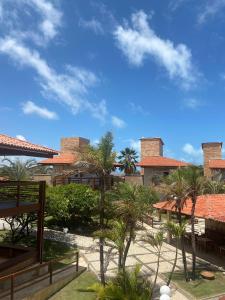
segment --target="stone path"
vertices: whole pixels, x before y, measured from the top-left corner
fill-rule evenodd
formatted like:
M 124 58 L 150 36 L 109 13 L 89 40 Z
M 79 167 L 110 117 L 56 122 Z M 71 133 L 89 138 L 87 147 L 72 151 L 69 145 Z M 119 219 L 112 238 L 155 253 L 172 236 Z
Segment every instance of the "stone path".
M 63 241 L 72 245 L 76 245 L 80 250 L 81 259 L 80 264 L 90 269 L 99 277 L 99 249 L 97 241 L 93 240 L 93 238 L 72 234 L 65 234 L 62 232 L 54 231 L 47 229 L 45 231 L 45 238 Z M 138 264 L 142 264 L 142 271 L 153 280 L 157 265 L 157 256 L 153 247 L 145 242 L 141 241 L 141 238 L 147 231 L 153 233 L 158 232 L 157 225 L 153 228 L 145 224 L 144 223 L 145 230 L 139 230 L 137 233 L 136 241 L 131 244 L 126 263 L 127 267 L 132 267 Z M 163 274 L 171 271 L 175 255 L 175 247 L 166 243 L 163 243 L 160 261 L 159 276 L 157 283 L 160 286 L 164 284 Z M 110 257 L 106 275 L 108 277 L 116 276 L 117 268 L 118 255 L 116 251 L 113 251 Z M 173 287 L 172 292 L 172 300 L 184 300 L 191 299 L 190 297 L 186 297 Z M 176 270 L 182 270 L 183 267 L 181 251 L 179 249 Z M 206 268 L 211 264 L 199 258 L 197 260 L 197 265 L 205 266 Z M 191 268 L 191 254 L 187 253 L 187 263 L 189 268 Z M 159 299 L 157 294 L 155 299 Z M 107 247 L 105 247 L 105 251 L 107 252 Z

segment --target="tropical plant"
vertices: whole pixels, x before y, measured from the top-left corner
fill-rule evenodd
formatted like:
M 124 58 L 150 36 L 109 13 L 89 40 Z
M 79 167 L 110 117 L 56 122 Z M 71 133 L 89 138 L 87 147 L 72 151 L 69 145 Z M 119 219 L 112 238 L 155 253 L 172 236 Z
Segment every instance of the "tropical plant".
M 138 221 L 143 221 L 144 215 L 152 212 L 153 205 L 158 199 L 157 195 L 151 188 L 139 185 L 134 185 L 127 183 L 118 183 L 113 189 L 109 195 L 115 204 L 115 212 L 118 218 L 123 221 L 126 226 L 126 231 L 127 233 L 124 240 L 125 244 L 121 263 L 122 268 L 125 269 L 126 261 L 128 253 L 131 243 L 135 238 L 135 231 Z
M 182 169 L 182 175 L 184 179 L 186 182 L 188 189 L 188 195 L 191 199 L 192 203 L 191 214 L 191 232 L 192 254 L 192 280 L 196 280 L 196 249 L 195 228 L 194 229 L 195 222 L 195 210 L 197 199 L 198 196 L 204 192 L 205 179 L 203 176 L 203 169 L 196 166 L 190 166 Z
M 96 284 L 92 286 L 89 290 L 95 291 L 97 294 L 97 299 L 102 300 L 147 300 L 151 299 L 151 283 L 147 279 L 142 276 L 141 271 L 141 265 L 136 265 L 133 271 L 120 271 L 117 276 L 108 283 L 105 287 L 100 284 Z
M 225 187 L 224 180 L 222 178 L 221 173 L 220 176 L 218 176 L 212 180 L 208 179 L 205 184 L 204 191 L 204 193 L 209 194 L 218 194 L 225 193 Z
M 176 240 L 176 246 L 174 262 L 168 279 L 167 284 L 169 286 L 172 279 L 172 277 L 174 273 L 177 262 L 178 252 L 179 243 L 182 237 L 185 232 L 185 229 L 186 223 L 183 222 L 181 225 L 177 223 L 171 222 L 167 222 L 165 225 L 165 229 L 169 231 L 171 234 Z
M 60 185 L 53 187 L 47 187 L 46 206 L 46 210 L 47 214 L 53 217 L 57 221 L 67 221 L 72 219 L 76 217 L 80 219 L 85 222 L 91 221 L 92 217 L 96 214 L 98 202 L 99 192 L 95 191 L 88 186 L 81 184 L 70 184 L 66 185 Z
M 107 180 L 110 174 L 114 167 L 115 157 L 116 159 L 116 154 L 113 150 L 113 137 L 111 132 L 107 132 L 101 139 L 97 146 L 89 146 L 83 154 L 82 159 L 93 167 L 93 169 L 100 179 L 100 186 L 99 209 L 99 220 L 100 230 L 105 230 L 105 194 L 107 189 L 108 183 L 107 185 Z M 104 238 L 102 235 L 99 239 L 100 251 L 100 270 L 101 282 L 104 286 L 105 282 L 104 263 Z
M 147 233 L 142 239 L 144 241 L 147 243 L 148 243 L 156 250 L 157 256 L 157 264 L 155 276 L 152 286 L 151 290 L 150 299 L 152 298 L 153 294 L 156 284 L 158 276 L 160 263 L 160 259 L 162 246 L 164 237 L 163 236 L 163 231 L 161 230 L 154 234 Z
M 120 165 L 121 163 L 120 170 L 125 172 L 125 174 L 133 174 L 136 170 L 136 165 L 138 157 L 137 153 L 134 149 L 126 147 L 125 149 L 121 151 L 119 157 L 118 155 L 119 163 Z
M 175 210 L 177 214 L 178 221 L 181 227 L 182 224 L 182 210 L 184 206 L 189 195 L 188 192 L 189 192 L 187 183 L 182 175 L 183 175 L 182 171 L 181 169 L 177 169 L 177 170 L 173 172 L 166 178 L 167 188 L 166 192 L 168 200 L 170 201 L 174 201 Z M 186 281 L 188 281 L 189 280 L 188 275 L 187 264 L 185 247 L 184 234 L 181 237 L 181 244 L 182 256 L 184 271 L 184 276 Z
M 30 179 L 30 178 L 32 174 L 32 170 L 37 164 L 35 160 L 31 159 L 25 161 L 18 159 L 12 160 L 8 158 L 6 158 L 2 160 L 3 164 L 1 164 L 1 167 L 0 172 L 2 176 L 6 176 L 9 180 L 22 181 Z

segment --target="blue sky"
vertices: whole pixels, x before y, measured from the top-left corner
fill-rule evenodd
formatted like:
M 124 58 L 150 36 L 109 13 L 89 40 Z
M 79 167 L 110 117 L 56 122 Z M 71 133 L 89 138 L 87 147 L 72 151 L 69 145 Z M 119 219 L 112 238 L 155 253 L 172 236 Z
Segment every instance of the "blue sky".
M 164 0 L 150 1 L 70 0 L 0 0 L 0 132 L 59 149 L 59 141 L 61 136 L 83 136 L 95 143 L 108 129 L 113 132 L 117 151 L 127 146 L 139 147 L 138 139 L 142 137 L 161 137 L 165 143 L 165 155 L 190 161 L 200 162 L 202 154 L 200 148 L 201 142 L 212 141 L 225 141 L 225 125 L 224 121 L 225 101 L 225 39 L 224 28 L 225 0 L 204 0 L 200 1 L 190 0 Z

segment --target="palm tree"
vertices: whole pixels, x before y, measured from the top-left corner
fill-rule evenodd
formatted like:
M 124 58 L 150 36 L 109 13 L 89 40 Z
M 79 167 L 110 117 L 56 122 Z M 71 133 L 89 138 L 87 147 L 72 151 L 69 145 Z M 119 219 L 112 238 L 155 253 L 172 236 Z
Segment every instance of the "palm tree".
M 188 186 L 182 175 L 183 174 L 181 169 L 177 169 L 177 170 L 173 172 L 166 178 L 167 188 L 166 192 L 168 196 L 169 200 L 175 201 L 175 209 L 177 213 L 177 216 L 180 227 L 182 224 L 182 213 L 181 213 L 184 206 L 188 197 Z M 188 277 L 187 264 L 185 247 L 184 236 L 184 232 L 181 237 L 181 244 L 182 256 L 184 271 L 184 276 L 186 281 L 189 281 Z
M 93 169 L 100 178 L 100 187 L 99 210 L 99 220 L 100 230 L 105 230 L 105 195 L 107 188 L 107 180 L 112 170 L 113 170 L 116 154 L 113 150 L 114 145 L 113 142 L 113 137 L 111 132 L 107 132 L 101 139 L 98 145 L 94 147 L 95 146 L 89 146 L 83 154 L 83 159 L 93 167 Z M 101 282 L 104 286 L 105 284 L 104 259 L 104 237 L 100 236 L 99 240 L 100 248 L 100 270 Z
M 135 231 L 138 221 L 142 221 L 145 214 L 152 211 L 153 204 L 158 200 L 157 194 L 153 190 L 148 187 L 138 185 L 134 185 L 127 183 L 120 183 L 115 186 L 111 193 L 111 197 L 115 202 L 115 212 L 120 219 L 126 224 L 127 235 L 126 237 L 124 251 L 122 257 L 122 268 L 125 269 L 126 261 L 129 250 L 131 243 L 135 238 Z
M 191 199 L 192 203 L 191 214 L 191 232 L 192 254 L 192 280 L 195 280 L 196 274 L 196 247 L 195 232 L 194 228 L 195 220 L 195 210 L 197 199 L 198 196 L 204 192 L 205 178 L 203 177 L 203 173 L 202 168 L 200 168 L 196 166 L 190 166 L 182 169 L 182 176 L 184 179 L 187 185 L 187 194 Z
M 136 170 L 136 165 L 138 157 L 137 153 L 134 149 L 126 147 L 125 149 L 121 151 L 119 157 L 118 155 L 119 163 L 120 165 L 121 163 L 120 170 L 125 172 L 125 174 L 133 174 Z
M 185 229 L 186 223 L 178 224 L 177 224 L 173 222 L 167 222 L 165 225 L 165 229 L 170 231 L 171 235 L 176 238 L 176 248 L 174 261 L 173 266 L 168 279 L 167 284 L 169 286 L 172 279 L 177 262 L 178 252 L 179 243 L 185 231 Z
M 30 159 L 25 161 L 23 161 L 19 159 L 11 160 L 7 158 L 3 159 L 3 161 L 4 164 L 1 165 L 1 170 L 0 168 L 1 175 L 5 176 L 10 180 L 14 180 L 19 181 L 26 180 L 30 179 L 30 178 L 32 174 L 32 170 L 37 164 L 35 160 L 34 159 Z
M 107 299 L 116 300 L 123 300 L 127 299 L 132 300 L 147 300 L 152 299 L 151 294 L 151 285 L 149 281 L 142 276 L 141 271 L 141 266 L 137 264 L 132 271 L 120 271 L 117 276 L 108 283 L 105 287 L 98 283 L 91 286 L 89 290 L 97 292 L 97 299 L 102 300 L 109 300 Z
M 154 281 L 152 285 L 151 294 L 150 299 L 152 299 L 153 294 L 156 284 L 158 276 L 160 263 L 161 250 L 163 242 L 164 237 L 163 236 L 163 231 L 161 230 L 155 234 L 153 235 L 148 233 L 141 239 L 144 241 L 148 243 L 153 247 L 155 248 L 157 255 L 157 264 L 155 276 Z

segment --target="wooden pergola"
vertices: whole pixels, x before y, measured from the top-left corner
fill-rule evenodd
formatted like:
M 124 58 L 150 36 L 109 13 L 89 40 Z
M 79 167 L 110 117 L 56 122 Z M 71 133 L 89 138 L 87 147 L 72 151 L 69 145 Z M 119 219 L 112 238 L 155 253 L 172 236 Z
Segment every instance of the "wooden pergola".
M 43 242 L 44 220 L 45 192 L 45 181 L 38 182 L 10 181 L 0 181 L 0 218 L 20 215 L 24 213 L 34 212 L 37 213 L 38 218 L 37 225 L 37 260 L 42 264 L 43 254 Z M 25 141 L 20 140 L 6 135 L 0 134 L 0 156 L 24 156 L 43 157 L 50 158 L 59 153 L 52 149 L 38 145 Z

